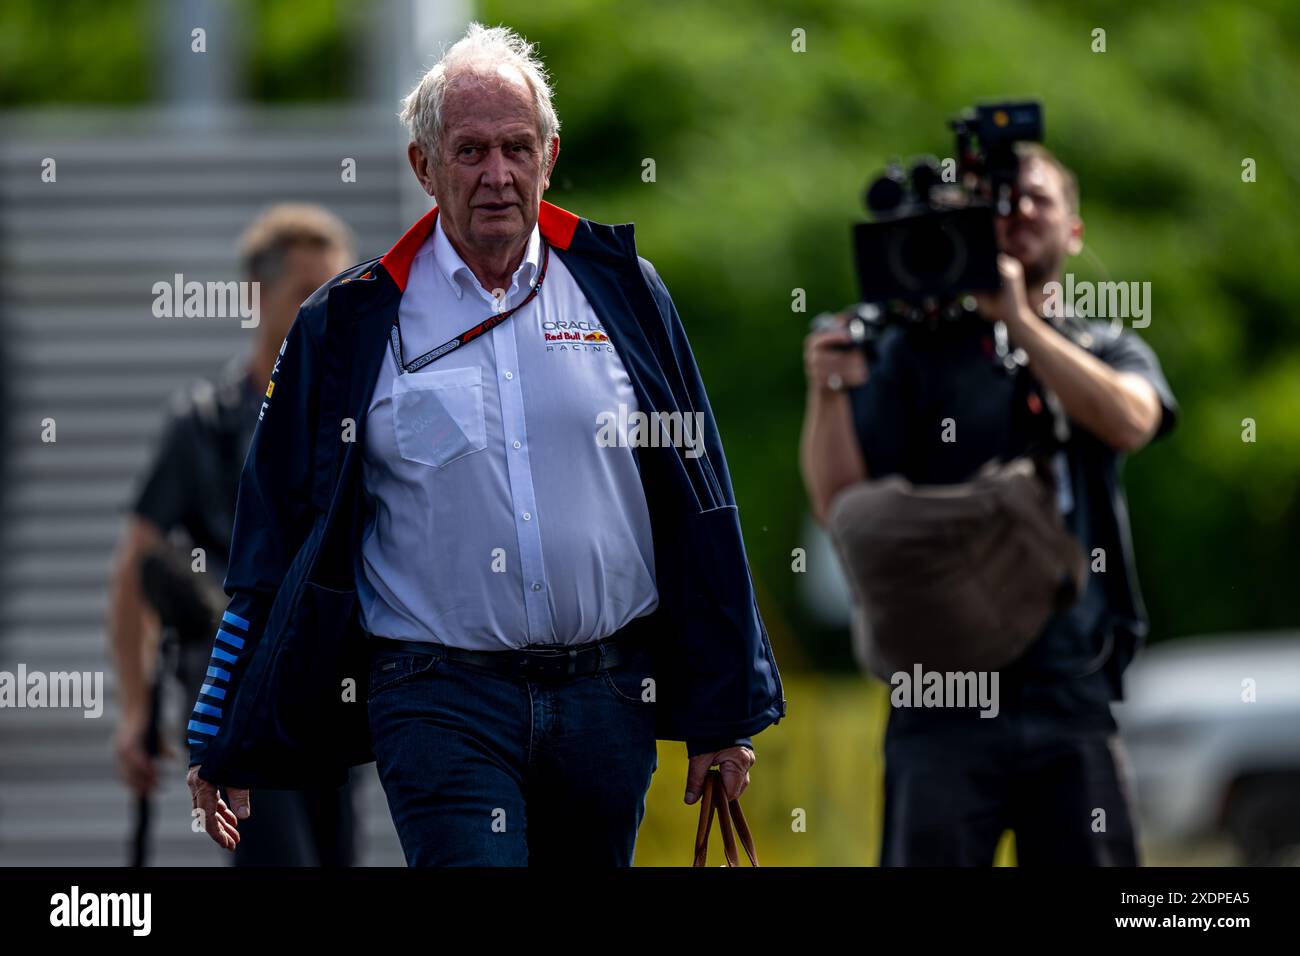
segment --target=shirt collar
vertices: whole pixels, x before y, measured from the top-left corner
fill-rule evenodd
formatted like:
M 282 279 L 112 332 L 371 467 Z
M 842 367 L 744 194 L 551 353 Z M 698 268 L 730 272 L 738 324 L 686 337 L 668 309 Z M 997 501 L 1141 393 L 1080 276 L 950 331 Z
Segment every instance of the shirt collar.
M 478 279 L 453 247 L 443 228 L 442 216 L 438 216 L 434 229 L 417 254 L 416 258 L 431 254 L 440 270 L 458 299 L 463 299 L 466 289 L 481 289 Z M 518 290 L 530 287 L 540 268 L 541 245 L 539 227 L 535 224 L 530 234 L 524 257 L 512 277 L 512 285 L 506 292 L 507 298 L 512 298 Z

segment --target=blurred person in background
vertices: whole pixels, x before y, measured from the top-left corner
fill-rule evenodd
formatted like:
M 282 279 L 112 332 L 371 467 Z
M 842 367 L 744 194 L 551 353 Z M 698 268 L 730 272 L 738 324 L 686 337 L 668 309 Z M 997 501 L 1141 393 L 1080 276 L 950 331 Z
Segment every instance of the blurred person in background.
M 113 746 L 120 774 L 131 793 L 145 800 L 158 784 L 158 756 L 175 757 L 176 749 L 157 733 L 156 694 L 168 668 L 176 671 L 190 706 L 205 683 L 213 630 L 224 600 L 220 587 L 230 549 L 239 479 L 268 380 L 299 305 L 350 261 L 353 248 L 348 228 L 324 207 L 288 202 L 271 207 L 248 226 L 239 244 L 244 280 L 260 283 L 260 314 L 252 353 L 232 358 L 215 381 L 201 380 L 176 396 L 157 453 L 143 473 L 116 555 L 111 587 L 109 636 L 122 704 Z M 256 817 L 243 826 L 234 865 L 349 866 L 356 860 L 356 838 L 352 786 L 266 791 Z M 170 668 L 157 666 L 163 629 L 174 631 L 176 659 Z M 193 571 L 190 547 L 203 549 L 207 571 Z M 168 538 L 183 531 L 184 548 Z
M 1046 284 L 1062 279 L 1065 260 L 1083 248 L 1076 177 L 1049 151 L 1037 143 L 1021 143 L 1019 176 L 1010 213 L 995 221 L 1001 291 L 976 296 L 984 322 L 970 321 L 951 331 L 893 326 L 882 337 L 871 365 L 843 327 L 811 332 L 804 343 L 808 393 L 799 459 L 815 518 L 824 525 L 836 494 L 862 481 L 898 474 L 916 485 L 966 483 L 986 462 L 1021 454 L 1028 437 L 1047 423 L 1042 401 L 1017 401 L 1016 378 L 1000 372 L 992 323 L 1002 321 L 1013 344 L 1028 353 L 1027 373 L 1058 396 L 1070 424 L 1070 437 L 1055 458 L 1059 511 L 1091 564 L 1099 548 L 1109 557 L 1108 573 L 1090 573 L 1079 600 L 1050 618 L 1028 650 L 1000 673 L 1001 712 L 991 720 L 965 708 L 893 707 L 887 725 L 883 865 L 991 865 L 1000 836 L 1010 828 L 1020 864 L 1136 865 L 1137 850 L 1110 701 L 1121 698 L 1121 675 L 1146 630 L 1119 471 L 1121 461 L 1173 427 L 1178 407 L 1152 350 L 1133 333 L 1096 320 L 1065 334 L 1064 319 L 1045 317 Z M 955 415 L 960 431 L 957 441 L 940 441 L 944 415 Z

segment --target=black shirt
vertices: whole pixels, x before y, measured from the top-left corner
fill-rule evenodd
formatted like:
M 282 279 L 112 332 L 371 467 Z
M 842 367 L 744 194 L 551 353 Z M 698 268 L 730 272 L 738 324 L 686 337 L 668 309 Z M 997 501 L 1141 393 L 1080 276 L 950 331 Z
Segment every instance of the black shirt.
M 261 391 L 249 376 L 246 360 L 230 360 L 216 381 L 201 380 L 172 399 L 170 415 L 156 453 L 140 482 L 132 511 L 155 525 L 165 534 L 181 528 L 206 554 L 207 569 L 219 586 L 223 579 L 230 549 L 240 474 L 251 439 L 261 401 Z
M 1052 420 L 1038 383 L 1024 367 L 1009 373 L 996 353 L 991 324 L 974 318 L 935 329 L 892 327 L 881 336 L 866 385 L 850 390 L 856 431 L 872 479 L 898 473 L 915 484 L 949 484 L 969 480 L 986 461 L 1015 457 L 1037 442 L 1050 442 Z M 1122 455 L 1071 421 L 1070 436 L 1053 460 L 1062 478 L 1058 500 L 1068 528 L 1077 538 L 1090 565 L 1085 592 L 1073 606 L 1053 616 L 1024 655 L 1001 673 L 1001 692 L 1038 713 L 1113 727 L 1108 701 L 1122 697 L 1120 675 L 1146 632 L 1145 613 L 1137 583 L 1120 470 Z M 1168 432 L 1176 421 L 1178 407 L 1153 351 L 1137 335 L 1102 322 L 1078 323 L 1076 341 L 1112 368 L 1137 373 L 1153 385 L 1162 403 L 1162 417 L 1157 436 Z M 1097 549 L 1104 555 L 1104 572 L 1091 570 L 1099 561 Z

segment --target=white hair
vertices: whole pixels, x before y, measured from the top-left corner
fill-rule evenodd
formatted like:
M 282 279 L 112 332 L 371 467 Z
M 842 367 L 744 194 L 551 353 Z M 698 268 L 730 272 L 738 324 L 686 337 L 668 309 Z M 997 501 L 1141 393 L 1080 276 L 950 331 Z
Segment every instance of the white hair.
M 403 101 L 400 116 L 413 142 L 419 145 L 439 161 L 445 96 L 451 81 L 461 74 L 493 74 L 502 66 L 513 66 L 521 72 L 534 97 L 539 134 L 548 164 L 551 160 L 552 139 L 558 133 L 560 122 L 552 104 L 553 91 L 545 67 L 535 51 L 536 46 L 505 26 L 487 27 L 473 21 L 464 36 L 447 49 L 435 65 L 429 69 Z

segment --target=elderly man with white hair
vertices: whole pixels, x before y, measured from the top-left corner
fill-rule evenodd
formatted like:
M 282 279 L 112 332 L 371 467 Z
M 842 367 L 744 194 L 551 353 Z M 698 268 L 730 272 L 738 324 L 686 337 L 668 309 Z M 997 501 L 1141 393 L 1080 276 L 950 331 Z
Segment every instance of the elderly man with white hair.
M 751 736 L 786 715 L 782 685 L 757 605 L 719 431 L 680 319 L 662 279 L 636 251 L 631 225 L 603 226 L 543 201 L 561 146 L 550 83 L 532 45 L 507 29 L 471 25 L 404 102 L 410 166 L 437 204 L 386 253 L 335 277 L 303 304 L 271 376 L 242 478 L 226 591 L 231 597 L 190 723 L 190 787 L 209 836 L 231 849 L 251 808 L 249 789 L 342 779 L 349 766 L 375 759 L 407 861 L 412 865 L 630 865 L 661 738 L 687 743 L 686 804 L 695 803 L 714 764 L 730 798 L 743 792 L 754 757 Z

